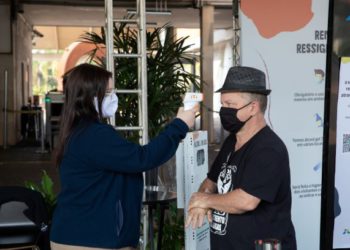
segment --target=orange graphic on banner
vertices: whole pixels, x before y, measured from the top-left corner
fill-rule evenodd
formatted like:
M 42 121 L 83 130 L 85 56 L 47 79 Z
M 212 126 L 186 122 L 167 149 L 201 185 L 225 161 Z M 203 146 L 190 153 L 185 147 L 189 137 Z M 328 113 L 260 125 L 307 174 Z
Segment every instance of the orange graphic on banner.
M 311 10 L 312 0 L 241 0 L 241 9 L 244 14 L 253 21 L 261 36 L 265 38 L 271 38 L 280 33 L 281 32 L 289 32 L 299 30 L 308 24 L 314 15 Z

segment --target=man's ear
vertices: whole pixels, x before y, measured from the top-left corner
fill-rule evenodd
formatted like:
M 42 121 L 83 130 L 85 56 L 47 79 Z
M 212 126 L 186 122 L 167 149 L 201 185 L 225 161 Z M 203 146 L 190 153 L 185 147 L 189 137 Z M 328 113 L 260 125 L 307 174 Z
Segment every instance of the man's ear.
M 254 100 L 253 102 L 252 100 L 251 110 L 253 113 L 253 115 L 256 115 L 260 110 L 260 106 L 258 101 Z

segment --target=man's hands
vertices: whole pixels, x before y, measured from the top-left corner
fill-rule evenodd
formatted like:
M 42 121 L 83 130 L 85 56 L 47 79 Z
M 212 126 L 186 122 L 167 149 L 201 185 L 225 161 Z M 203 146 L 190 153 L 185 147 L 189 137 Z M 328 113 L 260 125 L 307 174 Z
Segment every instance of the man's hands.
M 209 222 L 212 222 L 212 208 L 210 204 L 210 199 L 217 191 L 216 183 L 207 178 L 206 178 L 202 183 L 199 189 L 199 192 L 193 193 L 190 200 L 189 205 L 187 217 L 185 225 L 187 227 L 191 225 L 193 229 L 198 228 L 202 226 L 205 218 L 207 216 Z
M 209 198 L 211 194 L 206 193 L 202 192 L 196 192 L 192 194 L 189 204 L 189 206 L 188 210 L 190 210 L 193 208 L 202 208 L 206 209 L 209 208 Z
M 209 205 L 208 198 L 209 200 L 210 194 L 207 193 L 197 192 L 192 194 L 189 205 L 188 212 L 188 213 L 185 226 L 187 227 L 191 225 L 193 229 L 194 229 L 198 228 L 202 226 L 205 218 L 206 215 L 210 223 L 212 220 L 212 216 L 211 211 L 208 205 Z
M 193 193 L 189 203 L 188 210 L 188 215 L 186 221 L 186 228 L 191 224 L 193 229 L 194 229 L 202 226 L 205 216 L 207 216 L 209 221 L 212 222 L 211 210 L 216 210 L 232 214 L 242 214 L 246 212 L 254 210 L 260 203 L 261 199 L 250 194 L 239 188 L 228 192 L 224 194 L 218 194 L 216 184 L 208 178 L 204 180 L 199 189 L 199 192 Z
M 200 228 L 203 224 L 206 215 L 207 217 L 209 222 L 212 222 L 212 214 L 210 209 L 196 208 L 192 208 L 192 209 L 188 211 L 188 213 L 185 226 L 187 227 L 191 225 L 192 227 L 192 229 Z

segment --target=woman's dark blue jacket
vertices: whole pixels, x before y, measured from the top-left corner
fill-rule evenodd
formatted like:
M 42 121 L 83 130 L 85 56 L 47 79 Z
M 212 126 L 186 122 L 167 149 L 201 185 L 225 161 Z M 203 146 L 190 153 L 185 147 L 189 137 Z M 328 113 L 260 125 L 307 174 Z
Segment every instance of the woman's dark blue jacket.
M 60 173 L 61 190 L 58 199 L 57 206 L 54 213 L 50 237 L 52 242 L 71 245 L 105 248 L 119 248 L 127 246 L 138 246 L 140 231 L 140 217 L 143 189 L 143 181 L 142 172 L 157 167 L 171 158 L 175 153 L 179 143 L 185 136 L 188 131 L 187 125 L 181 119 L 174 119 L 165 130 L 144 147 L 130 142 L 120 137 L 112 126 L 96 122 L 91 123 L 84 127 L 76 130 L 70 138 L 68 143 L 59 169 Z

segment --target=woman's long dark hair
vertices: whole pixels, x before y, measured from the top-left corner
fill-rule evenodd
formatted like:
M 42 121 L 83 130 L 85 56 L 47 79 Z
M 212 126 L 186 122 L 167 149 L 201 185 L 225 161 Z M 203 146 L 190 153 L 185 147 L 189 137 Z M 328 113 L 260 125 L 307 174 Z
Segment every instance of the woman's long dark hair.
M 112 78 L 112 74 L 104 69 L 90 64 L 82 64 L 75 67 L 63 75 L 63 81 L 65 99 L 62 112 L 60 119 L 60 128 L 58 144 L 56 155 L 56 165 L 59 166 L 62 160 L 66 146 L 71 135 L 75 128 L 82 122 L 87 123 L 100 120 L 102 117 L 98 114 L 102 114 L 101 109 L 102 101 L 106 92 L 109 80 Z M 96 111 L 94 104 L 94 97 L 97 97 L 99 112 Z

